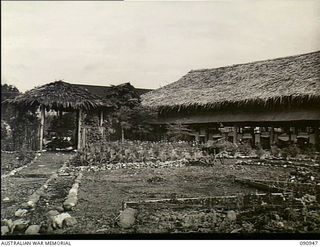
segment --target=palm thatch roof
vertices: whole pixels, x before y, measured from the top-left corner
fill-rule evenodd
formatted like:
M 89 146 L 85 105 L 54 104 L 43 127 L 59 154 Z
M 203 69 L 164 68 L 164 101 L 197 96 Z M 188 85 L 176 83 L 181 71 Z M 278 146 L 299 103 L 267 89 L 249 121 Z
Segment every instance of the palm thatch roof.
M 101 86 L 95 85 L 77 84 L 73 84 L 75 85 L 85 89 L 94 94 L 102 98 L 104 98 L 111 93 L 115 86 Z M 153 89 L 137 88 L 136 88 L 132 86 L 133 89 L 139 96 L 148 92 L 152 90 Z M 129 83 L 123 83 L 125 84 L 120 84 L 123 85 L 132 85 Z M 119 84 L 118 86 L 120 86 Z
M 79 87 L 73 84 L 68 83 L 63 81 L 56 81 L 51 83 L 40 86 L 28 91 L 23 94 L 18 96 L 13 99 L 7 100 L 7 103 L 15 105 L 19 107 L 28 108 L 35 108 L 41 106 L 45 107 L 46 109 L 63 110 L 73 110 L 78 109 L 89 110 L 100 107 L 104 106 L 108 102 L 104 102 L 100 97 L 91 93 L 87 90 Z
M 211 69 L 193 70 L 177 81 L 161 88 L 142 95 L 142 104 L 148 106 L 159 109 L 160 112 L 169 111 L 175 111 L 195 109 L 224 109 L 231 106 L 236 107 L 247 105 L 260 105 L 264 107 L 271 104 L 275 103 L 279 104 L 297 102 L 309 102 L 320 104 L 320 51 L 312 53 L 249 63 Z

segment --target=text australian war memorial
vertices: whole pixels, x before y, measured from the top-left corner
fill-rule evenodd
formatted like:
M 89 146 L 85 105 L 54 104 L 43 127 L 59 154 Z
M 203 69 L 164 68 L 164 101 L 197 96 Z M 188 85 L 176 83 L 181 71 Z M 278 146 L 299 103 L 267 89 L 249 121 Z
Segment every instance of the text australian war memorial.
M 320 51 L 316 52 L 267 60 L 210 69 L 192 70 L 177 81 L 158 89 L 142 95 L 142 104 L 152 108 L 159 113 L 155 125 L 164 126 L 168 124 L 180 124 L 186 126 L 191 130 L 190 139 L 196 141 L 204 142 L 224 139 L 234 143 L 248 143 L 252 146 L 259 146 L 263 148 L 270 148 L 273 144 L 283 148 L 294 144 L 300 148 L 316 148 L 319 152 L 320 146 Z

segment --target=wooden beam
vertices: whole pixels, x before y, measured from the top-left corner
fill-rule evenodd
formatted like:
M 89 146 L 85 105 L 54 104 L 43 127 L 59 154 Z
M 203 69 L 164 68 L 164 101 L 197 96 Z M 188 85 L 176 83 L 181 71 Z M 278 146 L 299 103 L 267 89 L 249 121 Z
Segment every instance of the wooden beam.
M 45 109 L 44 107 L 40 107 L 40 128 L 39 143 L 39 151 L 41 152 L 43 149 L 43 144 L 44 128 L 45 113 Z
M 180 114 L 176 114 L 173 116 L 163 116 L 158 119 L 154 122 L 158 124 L 177 123 L 190 124 L 213 123 L 223 123 L 226 127 L 229 123 L 231 126 L 235 124 L 239 125 L 241 123 L 245 125 L 248 124 L 252 124 L 256 125 L 257 123 L 260 125 L 265 122 L 267 123 L 288 122 L 300 121 L 304 122 L 307 121 L 314 122 L 316 125 L 320 120 L 320 114 L 319 110 L 311 109 L 289 109 L 291 110 L 274 111 L 270 111 L 244 112 L 240 111 L 236 112 L 232 112 L 228 111 L 222 112 L 197 113 L 184 115 Z
M 77 143 L 77 150 L 79 151 L 81 148 L 81 127 L 82 115 L 82 111 L 80 108 L 78 111 L 78 129 L 77 140 L 78 138 Z

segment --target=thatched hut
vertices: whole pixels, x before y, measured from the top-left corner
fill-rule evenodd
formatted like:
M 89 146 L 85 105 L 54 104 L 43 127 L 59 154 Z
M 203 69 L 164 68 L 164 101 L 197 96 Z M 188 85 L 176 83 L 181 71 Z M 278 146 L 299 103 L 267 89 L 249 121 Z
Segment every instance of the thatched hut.
M 157 109 L 159 117 L 157 124 L 176 123 L 181 123 L 194 126 L 196 140 L 202 137 L 205 141 L 217 134 L 214 129 L 211 133 L 210 128 L 215 129 L 222 126 L 229 126 L 233 128 L 224 128 L 222 134 L 236 141 L 247 138 L 255 139 L 254 143 L 267 136 L 272 144 L 275 140 L 274 133 L 275 127 L 286 128 L 290 139 L 295 141 L 301 132 L 308 132 L 309 138 L 313 144 L 319 139 L 320 108 L 320 51 L 311 53 L 287 57 L 211 69 L 192 70 L 177 81 L 161 88 L 148 93 L 142 96 L 142 104 Z M 264 127 L 265 129 L 255 131 L 253 127 Z M 245 127 L 252 127 L 248 134 Z M 286 130 L 277 134 L 282 135 Z M 283 136 L 283 141 L 288 138 Z
M 18 96 L 13 99 L 7 100 L 7 103 L 11 104 L 17 107 L 21 112 L 30 109 L 39 109 L 41 118 L 39 139 L 40 143 L 39 147 L 40 151 L 43 149 L 43 138 L 45 114 L 46 110 L 65 111 L 77 111 L 78 126 L 77 127 L 77 146 L 79 150 L 81 147 L 81 125 L 82 113 L 94 110 L 102 112 L 104 108 L 112 106 L 111 102 L 96 95 L 81 87 L 62 81 L 57 81 L 37 87 Z

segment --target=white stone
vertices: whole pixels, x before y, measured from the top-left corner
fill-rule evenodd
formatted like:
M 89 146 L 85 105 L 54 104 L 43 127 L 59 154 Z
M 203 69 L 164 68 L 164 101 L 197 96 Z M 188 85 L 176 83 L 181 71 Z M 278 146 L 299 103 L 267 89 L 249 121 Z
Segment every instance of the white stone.
M 235 211 L 231 210 L 232 211 L 228 211 L 227 214 L 227 219 L 230 221 L 235 221 L 237 217 L 237 215 Z
M 124 209 L 126 210 L 121 211 L 119 218 L 119 226 L 123 228 L 130 228 L 135 222 L 135 216 L 137 212 L 135 209 L 129 208 Z
M 9 197 L 5 197 L 3 200 L 3 202 L 9 202 L 10 200 L 10 198 Z
M 277 226 L 280 228 L 283 228 L 284 227 L 284 223 L 282 222 L 277 222 Z
M 39 235 L 39 233 L 41 226 L 39 225 L 31 225 L 26 229 L 25 234 L 28 235 Z
M 27 206 L 30 208 L 34 208 L 36 204 L 35 203 L 35 202 L 30 200 L 30 201 L 27 202 Z
M 13 223 L 12 231 L 16 229 L 16 230 L 21 231 L 25 230 L 27 227 L 29 223 L 29 221 L 27 220 L 17 219 L 19 220 L 15 220 Z
M 77 196 L 71 196 L 69 197 L 68 197 L 66 201 L 63 204 L 64 209 L 67 210 L 71 210 L 77 203 Z
M 56 210 L 50 210 L 47 214 L 49 217 L 59 215 L 59 212 Z
M 19 209 L 15 212 L 15 216 L 18 217 L 23 217 L 27 214 L 28 210 L 24 209 Z
M 1 226 L 1 235 L 5 235 L 9 233 L 10 231 L 9 227 L 7 226 Z
M 6 227 L 7 225 L 10 230 L 13 228 L 13 222 L 10 218 L 9 220 L 5 219 L 4 218 L 3 222 Z
M 52 223 L 52 227 L 55 228 L 62 228 L 63 224 L 63 223 L 67 218 L 71 218 L 70 214 L 66 213 L 64 213 L 54 216 L 51 217 Z
M 59 212 L 63 212 L 64 210 L 65 209 L 61 206 L 58 206 L 54 208 Z
M 69 218 L 65 218 L 63 224 L 68 227 L 69 227 L 73 226 L 77 224 L 77 220 L 73 217 L 67 217 Z

